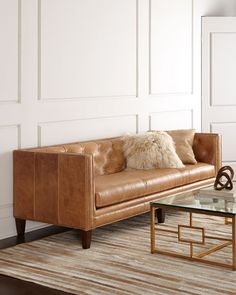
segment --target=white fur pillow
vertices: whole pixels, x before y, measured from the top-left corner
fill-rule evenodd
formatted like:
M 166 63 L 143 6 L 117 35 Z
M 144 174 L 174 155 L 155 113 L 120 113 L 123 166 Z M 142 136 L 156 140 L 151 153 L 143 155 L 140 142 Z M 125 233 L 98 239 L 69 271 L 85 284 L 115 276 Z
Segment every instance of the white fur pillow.
M 124 137 L 124 152 L 127 162 L 127 168 L 141 169 L 164 168 L 180 168 L 184 167 L 183 163 L 178 156 L 175 150 L 175 146 L 173 140 L 166 132 L 160 131 L 155 132 L 148 132 L 143 134 L 133 135 L 128 135 Z

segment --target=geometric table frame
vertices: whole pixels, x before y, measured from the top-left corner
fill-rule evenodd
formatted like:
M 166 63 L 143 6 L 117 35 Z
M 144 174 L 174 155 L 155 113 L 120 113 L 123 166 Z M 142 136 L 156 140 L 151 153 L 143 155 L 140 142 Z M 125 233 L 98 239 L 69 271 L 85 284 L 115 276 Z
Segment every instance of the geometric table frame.
M 235 214 L 224 212 L 216 212 L 205 210 L 197 209 L 186 207 L 177 207 L 169 205 L 150 203 L 151 220 L 150 224 L 151 244 L 151 253 L 156 253 L 169 256 L 195 261 L 218 266 L 223 267 L 229 268 L 235 271 L 236 269 L 236 219 Z M 227 222 L 229 218 L 233 221 L 224 223 L 227 224 L 231 224 L 232 228 L 232 238 L 230 239 L 209 235 L 205 235 L 205 229 L 202 227 L 196 227 L 192 225 L 192 217 L 193 213 L 209 215 L 218 216 L 224 217 Z M 156 229 L 155 222 L 155 210 L 159 208 L 160 209 L 166 209 L 176 211 L 180 211 L 189 212 L 189 225 L 178 225 L 178 230 L 174 231 L 174 230 L 159 229 L 161 228 Z M 163 250 L 159 250 L 157 245 L 155 231 L 161 231 L 168 232 L 176 234 L 179 242 L 183 242 L 189 244 L 189 252 L 185 255 Z M 210 254 L 230 245 L 232 245 L 232 263 L 230 264 L 204 259 L 203 258 Z M 194 244 L 205 244 L 205 239 L 212 239 L 219 240 L 219 244 L 208 249 L 196 255 L 193 254 L 193 248 Z M 200 241 L 192 240 L 185 239 L 181 237 L 181 228 L 189 228 L 192 230 L 196 230 L 201 231 L 202 237 Z

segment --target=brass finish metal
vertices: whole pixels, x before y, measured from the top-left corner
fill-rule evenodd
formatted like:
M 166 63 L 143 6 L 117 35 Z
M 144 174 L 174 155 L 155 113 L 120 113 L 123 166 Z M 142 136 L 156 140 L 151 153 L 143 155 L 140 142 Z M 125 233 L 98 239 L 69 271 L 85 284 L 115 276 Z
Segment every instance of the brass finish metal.
M 232 222 L 227 218 L 225 218 L 225 224 L 227 225 L 228 224 L 232 224 Z
M 233 270 L 236 270 L 236 217 L 235 215 L 232 219 L 232 266 Z
M 193 255 L 193 244 L 190 240 L 189 245 L 190 243 L 190 256 L 192 259 Z M 190 227 L 192 227 L 192 212 L 190 212 L 189 216 L 190 220 L 189 221 Z
M 163 255 L 172 257 L 177 258 L 181 258 L 192 261 L 196 261 L 207 264 L 223 267 L 227 268 L 232 269 L 232 265 L 230 264 L 223 263 L 215 261 L 203 259 L 199 258 L 194 256 L 192 257 L 185 255 L 171 252 L 159 250 L 154 250 L 153 254 L 154 253 L 161 254 Z
M 161 229 L 163 228 L 158 228 L 158 231 L 168 232 L 171 233 L 178 234 L 178 231 L 171 230 Z
M 211 247 L 211 248 L 196 255 L 194 256 L 197 258 L 201 258 L 206 256 L 219 250 L 227 246 L 232 244 L 232 242 L 230 241 L 226 241 L 218 245 Z
M 205 240 L 207 238 L 208 239 L 212 239 L 226 241 L 230 241 L 232 244 L 232 239 L 223 238 L 214 236 L 205 235 Z
M 151 207 L 151 212 L 150 210 L 151 216 L 150 232 L 151 234 L 151 253 L 154 253 L 155 245 L 155 207 Z
M 195 244 L 205 244 L 205 232 L 204 228 L 191 226 L 190 224 L 190 226 L 182 225 L 178 225 L 178 241 L 183 242 L 185 242 Z M 187 228 L 192 229 L 201 230 L 202 234 L 202 241 L 198 241 L 189 239 L 181 238 L 181 228 Z
M 175 211 L 185 211 L 189 212 L 189 225 L 178 225 L 178 231 L 155 228 L 155 209 L 161 207 L 161 206 L 152 203 L 151 206 L 151 253 L 156 253 L 173 257 L 182 258 L 194 261 L 196 261 L 212 265 L 229 268 L 236 271 L 236 216 L 227 213 L 223 214 L 219 212 L 209 212 L 209 215 L 219 216 L 223 216 L 225 220 L 225 224 L 229 224 L 228 218 L 232 218 L 232 239 L 214 236 L 210 235 L 206 235 L 205 229 L 201 227 L 197 227 L 193 226 L 193 222 L 192 217 L 193 212 L 190 211 L 190 208 L 186 208 L 170 207 L 168 205 L 168 209 Z M 159 231 L 172 233 L 176 234 L 178 238 L 178 242 L 183 243 L 189 244 L 189 253 L 185 255 L 174 252 L 159 250 L 155 244 L 155 230 Z M 221 249 L 230 245 L 232 245 L 232 264 L 223 263 L 211 260 L 205 259 L 204 257 Z M 202 231 L 202 241 L 199 242 L 194 240 L 181 238 L 181 228 L 188 228 L 197 229 Z M 202 252 L 194 255 L 194 244 L 204 244 L 206 239 L 213 239 L 217 240 L 222 241 L 219 245 L 214 246 L 209 249 Z M 205 210 L 204 212 L 197 212 L 199 214 L 208 214 Z M 193 210 L 195 214 L 195 212 L 197 211 Z

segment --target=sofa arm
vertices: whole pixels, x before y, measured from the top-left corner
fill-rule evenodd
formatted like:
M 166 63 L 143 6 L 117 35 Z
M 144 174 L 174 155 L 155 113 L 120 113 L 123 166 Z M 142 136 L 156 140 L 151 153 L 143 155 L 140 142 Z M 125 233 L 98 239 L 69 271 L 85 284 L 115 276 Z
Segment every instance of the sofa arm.
M 14 215 L 16 218 L 27 219 L 87 230 L 91 229 L 93 219 L 94 201 L 93 155 L 86 155 L 63 153 L 53 153 L 26 151 L 14 151 L 13 157 L 14 177 Z
M 59 222 L 65 225 L 79 228 L 85 230 L 90 230 L 92 227 L 94 213 L 95 203 L 95 188 L 94 183 L 93 160 L 93 156 L 86 154 L 82 155 L 70 154 L 58 154 L 59 166 L 59 176 L 58 174 L 59 182 Z
M 222 164 L 222 152 L 221 139 L 221 135 L 212 133 L 195 133 L 195 135 L 193 145 L 193 150 L 197 161 L 206 163 L 211 164 L 215 166 L 215 172 L 217 175 L 217 173 L 220 168 Z

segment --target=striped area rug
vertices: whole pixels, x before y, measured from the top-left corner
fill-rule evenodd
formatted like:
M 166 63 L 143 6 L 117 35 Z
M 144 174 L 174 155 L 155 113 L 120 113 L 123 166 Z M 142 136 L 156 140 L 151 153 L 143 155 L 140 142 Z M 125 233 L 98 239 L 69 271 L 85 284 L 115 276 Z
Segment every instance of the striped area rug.
M 178 294 L 236 294 L 236 272 L 222 268 L 156 254 L 150 254 L 149 213 L 94 230 L 91 250 L 82 250 L 78 233 L 74 230 L 55 235 L 29 243 L 19 245 L 0 251 L 0 273 L 7 275 L 76 294 Z M 194 224 L 207 226 L 207 234 L 215 234 L 226 237 L 230 237 L 231 225 L 223 225 L 223 218 L 209 217 L 202 215 L 194 215 Z M 177 243 L 177 238 L 171 233 L 160 232 L 157 236 L 158 243 L 162 249 L 173 249 L 179 252 L 185 252 L 189 249 L 185 243 Z M 167 213 L 167 223 L 159 226 L 174 229 L 178 223 L 188 224 L 188 213 Z M 231 261 L 231 245 L 217 253 L 208 257 L 212 259 L 222 261 Z M 205 248 L 212 246 L 215 242 L 211 240 L 206 242 Z M 202 250 L 202 246 L 194 250 L 197 252 Z

